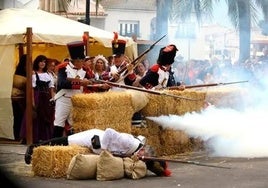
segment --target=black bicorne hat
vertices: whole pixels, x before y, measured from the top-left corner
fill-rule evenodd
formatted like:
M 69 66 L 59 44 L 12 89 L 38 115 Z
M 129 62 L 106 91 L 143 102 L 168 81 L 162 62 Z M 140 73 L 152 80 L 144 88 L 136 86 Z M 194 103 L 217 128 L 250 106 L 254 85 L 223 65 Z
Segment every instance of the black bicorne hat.
M 169 65 L 173 63 L 174 61 L 174 59 L 176 55 L 176 53 L 178 50 L 176 46 L 172 44 L 169 45 L 160 49 L 158 60 L 157 59 L 158 64 L 165 66 L 163 65 Z
M 124 40 L 119 40 L 118 37 L 118 33 L 114 32 L 114 38 L 112 42 L 112 48 L 113 54 L 114 56 L 118 56 L 124 54 L 125 52 L 126 41 Z
M 71 42 L 67 44 L 67 45 L 71 59 L 73 60 L 78 59 L 84 59 L 85 57 L 85 48 L 84 48 L 85 46 L 83 41 L 73 41 L 75 42 Z

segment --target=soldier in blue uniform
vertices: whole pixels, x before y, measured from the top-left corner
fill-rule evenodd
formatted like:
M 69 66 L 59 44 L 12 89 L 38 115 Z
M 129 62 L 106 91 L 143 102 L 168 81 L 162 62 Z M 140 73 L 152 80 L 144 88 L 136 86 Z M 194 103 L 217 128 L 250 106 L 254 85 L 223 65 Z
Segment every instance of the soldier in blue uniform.
M 140 83 L 144 88 L 149 89 L 160 89 L 168 87 L 173 85 L 175 83 L 171 81 L 170 75 L 171 67 L 171 66 L 174 62 L 174 59 L 178 50 L 176 46 L 172 44 L 169 45 L 164 47 L 160 49 L 159 55 L 157 61 L 157 63 L 153 65 L 152 66 L 147 72 L 145 76 L 140 80 Z
M 76 41 L 67 44 L 71 59 L 71 61 L 67 63 L 62 63 L 58 68 L 58 76 L 57 93 L 54 98 L 56 104 L 55 107 L 55 113 L 54 128 L 53 137 L 59 137 L 63 136 L 65 124 L 66 120 L 71 127 L 73 123 L 71 113 L 72 106 L 71 97 L 76 94 L 83 92 L 83 87 L 93 83 L 86 78 L 86 71 L 84 71 L 82 67 L 85 56 L 84 51 L 84 41 Z
M 104 80 L 108 80 L 114 82 L 127 85 L 132 85 L 136 78 L 136 74 L 134 73 L 133 68 L 134 68 L 129 59 L 123 54 L 125 53 L 126 41 L 121 39 L 118 39 L 118 33 L 114 32 L 114 38 L 112 41 L 112 49 L 113 53 L 114 61 L 113 65 L 109 68 L 110 72 L 103 74 L 102 77 Z M 116 88 L 111 88 L 114 89 Z

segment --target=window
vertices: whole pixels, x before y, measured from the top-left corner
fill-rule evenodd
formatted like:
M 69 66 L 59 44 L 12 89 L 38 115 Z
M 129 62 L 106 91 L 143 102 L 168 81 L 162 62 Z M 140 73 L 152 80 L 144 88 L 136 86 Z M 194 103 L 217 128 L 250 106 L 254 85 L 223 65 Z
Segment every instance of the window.
M 138 37 L 139 35 L 139 21 L 119 21 L 119 29 L 120 35 L 125 36 L 132 37 L 134 35 Z

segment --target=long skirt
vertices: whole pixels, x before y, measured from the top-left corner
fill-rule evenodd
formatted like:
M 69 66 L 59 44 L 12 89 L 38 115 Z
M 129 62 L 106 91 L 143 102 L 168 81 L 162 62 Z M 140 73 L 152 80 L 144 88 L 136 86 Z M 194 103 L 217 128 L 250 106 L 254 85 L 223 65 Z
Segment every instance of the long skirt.
M 35 108 L 33 112 L 33 125 L 32 123 L 33 129 L 33 143 L 38 143 L 38 142 L 47 140 L 52 138 L 53 134 L 53 130 L 54 112 L 55 111 L 54 106 L 51 105 L 49 101 L 51 97 L 50 93 L 47 91 L 42 91 L 34 90 Z M 26 139 L 26 113 L 24 113 L 24 117 L 22 123 L 20 135 L 21 139 Z

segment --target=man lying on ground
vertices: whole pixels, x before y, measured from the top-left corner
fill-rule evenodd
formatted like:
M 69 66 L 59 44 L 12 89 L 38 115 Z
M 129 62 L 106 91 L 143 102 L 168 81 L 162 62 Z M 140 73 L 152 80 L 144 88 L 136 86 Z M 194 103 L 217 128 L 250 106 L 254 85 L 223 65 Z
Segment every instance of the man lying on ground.
M 27 147 L 24 160 L 26 164 L 30 164 L 31 162 L 33 151 L 34 148 L 39 146 L 48 145 L 52 146 L 59 145 L 67 146 L 70 145 L 77 145 L 87 147 L 91 149 L 95 154 L 100 154 L 104 149 L 116 156 L 123 157 L 129 157 L 135 154 L 139 156 L 144 155 L 144 149 L 146 141 L 146 137 L 139 135 L 137 137 L 127 133 L 121 133 L 111 128 L 108 128 L 104 130 L 96 129 L 92 129 L 73 134 L 68 136 L 62 137 L 57 137 L 37 144 L 33 144 Z M 150 161 L 146 160 L 145 162 L 148 169 L 153 172 L 160 176 L 168 176 L 172 173 L 167 169 L 167 165 L 165 161 Z

